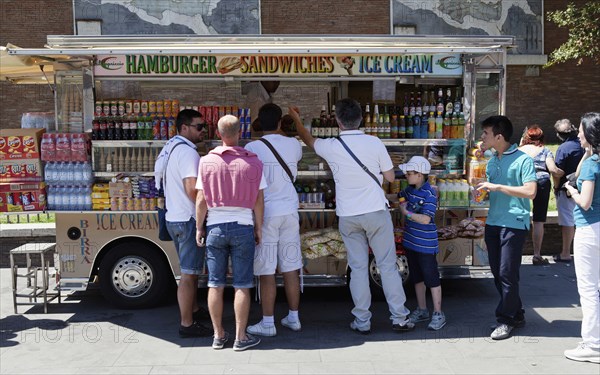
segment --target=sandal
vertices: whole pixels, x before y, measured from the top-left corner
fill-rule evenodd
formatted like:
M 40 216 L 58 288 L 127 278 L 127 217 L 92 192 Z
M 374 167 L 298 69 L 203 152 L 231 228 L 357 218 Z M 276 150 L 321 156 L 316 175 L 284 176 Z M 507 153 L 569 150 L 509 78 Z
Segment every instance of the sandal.
M 571 259 L 565 259 L 561 258 L 560 254 L 558 255 L 553 256 L 554 261 L 557 262 L 569 263 L 573 260 Z
M 535 265 L 544 265 L 549 264 L 549 261 L 546 259 L 540 256 L 533 256 L 532 260 L 532 264 Z

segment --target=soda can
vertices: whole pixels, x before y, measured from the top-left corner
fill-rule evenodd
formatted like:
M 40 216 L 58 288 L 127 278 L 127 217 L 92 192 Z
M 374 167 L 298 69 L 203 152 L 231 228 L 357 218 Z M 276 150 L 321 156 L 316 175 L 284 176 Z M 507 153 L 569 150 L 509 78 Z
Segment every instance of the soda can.
M 125 113 L 126 108 L 125 105 L 125 101 L 123 100 L 119 100 L 117 105 L 118 115 L 121 116 L 125 115 L 126 111 Z
M 110 113 L 113 117 L 114 116 L 118 115 L 118 102 L 115 100 L 111 100 L 110 103 Z
M 163 118 L 160 123 L 160 140 L 167 140 L 168 138 L 168 125 L 167 120 Z
M 95 116 L 101 116 L 103 109 L 103 102 L 101 101 L 96 101 L 95 104 Z
M 170 100 L 164 100 L 163 103 L 165 116 L 167 116 L 171 115 L 172 111 L 172 101 Z
M 145 114 L 148 113 L 148 101 L 141 101 L 140 106 L 141 113 Z
M 156 101 L 156 111 L 158 115 L 163 115 L 164 113 L 164 104 L 163 100 L 160 100 Z
M 157 106 L 157 102 L 155 101 L 149 101 L 148 104 L 148 111 L 151 113 L 155 113 L 156 111 Z
M 175 100 L 177 99 L 173 100 L 172 99 L 171 106 L 171 114 L 176 117 L 180 110 L 180 105 L 179 100 Z
M 137 115 L 138 114 L 140 113 L 141 108 L 141 104 L 139 100 L 134 100 L 133 103 L 133 113 Z
M 104 101 L 103 104 L 102 111 L 106 116 L 110 116 L 110 102 L 108 101 Z
M 128 100 L 126 101 L 125 102 L 125 108 L 126 114 L 130 114 L 134 113 L 133 106 L 133 101 L 129 100 Z

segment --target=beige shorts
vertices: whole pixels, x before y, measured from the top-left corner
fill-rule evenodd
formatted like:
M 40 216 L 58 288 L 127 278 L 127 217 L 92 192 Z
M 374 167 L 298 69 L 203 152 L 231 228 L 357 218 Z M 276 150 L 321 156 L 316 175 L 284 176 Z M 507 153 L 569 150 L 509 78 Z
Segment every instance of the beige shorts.
M 573 199 L 566 196 L 566 192 L 560 190 L 556 200 L 558 215 L 558 222 L 559 226 L 571 226 L 571 227 L 575 225 L 574 216 L 573 212 L 575 207 L 575 203 Z
M 303 265 L 300 243 L 299 222 L 299 217 L 298 212 L 294 214 L 270 217 L 265 217 L 262 229 L 262 240 L 260 245 L 256 249 L 254 263 L 254 273 L 256 276 L 265 275 L 274 275 L 277 269 L 283 273 L 301 269 Z

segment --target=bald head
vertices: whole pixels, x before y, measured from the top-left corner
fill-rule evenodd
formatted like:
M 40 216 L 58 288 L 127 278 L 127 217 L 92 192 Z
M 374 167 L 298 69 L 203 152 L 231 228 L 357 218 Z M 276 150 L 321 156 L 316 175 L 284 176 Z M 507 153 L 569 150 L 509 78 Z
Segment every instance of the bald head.
M 572 124 L 569 119 L 561 119 L 556 122 L 554 126 L 556 132 L 563 133 L 569 133 L 575 130 L 575 128 Z
M 222 139 L 238 139 L 239 134 L 240 130 L 240 123 L 238 118 L 232 115 L 225 115 L 219 119 L 218 124 L 218 130 L 220 135 Z

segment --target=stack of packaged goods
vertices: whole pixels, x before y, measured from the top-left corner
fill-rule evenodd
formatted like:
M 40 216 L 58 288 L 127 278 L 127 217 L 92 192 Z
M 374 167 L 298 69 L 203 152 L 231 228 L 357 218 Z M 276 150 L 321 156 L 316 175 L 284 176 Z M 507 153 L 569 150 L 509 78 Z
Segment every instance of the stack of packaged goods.
M 439 179 L 437 182 L 437 189 L 439 193 L 439 207 L 469 207 L 469 186 L 466 179 L 451 179 Z
M 91 196 L 92 200 L 92 208 L 94 211 L 111 210 L 111 202 L 109 194 L 109 188 L 108 184 L 97 183 L 93 185 Z
M 131 179 L 134 205 L 134 210 L 139 211 L 150 211 L 154 210 L 156 205 L 159 194 L 155 186 L 155 182 L 154 177 L 134 177 Z
M 90 162 L 89 143 L 87 135 L 80 133 L 62 133 L 52 134 L 48 133 L 43 136 L 41 143 L 41 158 L 45 163 L 44 172 L 45 180 L 48 185 L 48 209 L 59 211 L 80 211 L 92 209 L 91 186 L 93 179 L 92 167 Z
M 93 210 L 99 210 L 124 211 L 152 211 L 159 203 L 158 192 L 155 187 L 154 177 L 141 177 L 135 176 L 129 177 L 114 178 L 108 184 L 100 183 L 95 184 L 93 188 Z
M 46 129 L 1 129 L 0 134 L 0 212 L 38 211 L 46 209 L 46 193 L 42 173 L 42 164 L 40 158 L 40 140 Z
M 467 179 L 470 191 L 470 206 L 479 207 L 489 207 L 489 197 L 486 191 L 476 189 L 476 186 L 481 182 L 486 181 L 486 170 L 488 159 L 486 159 L 481 149 L 476 147 L 469 150 L 469 156 L 467 160 Z

